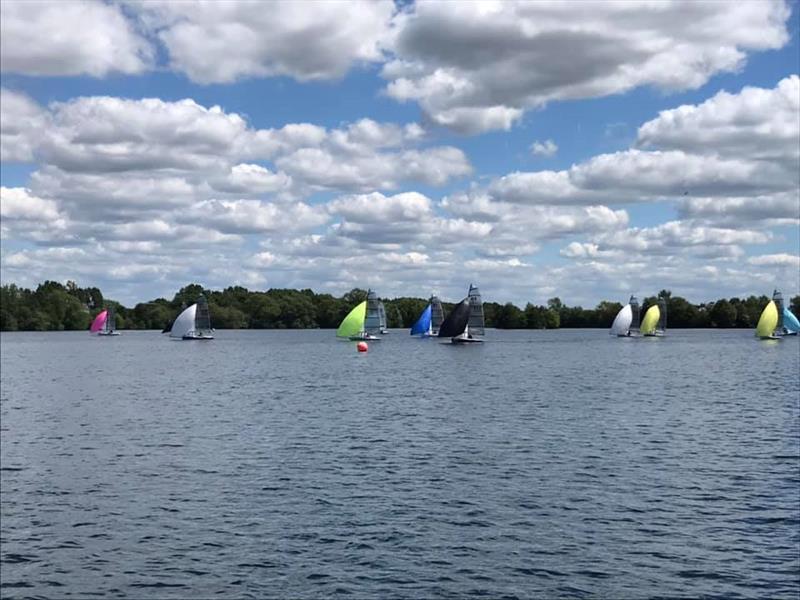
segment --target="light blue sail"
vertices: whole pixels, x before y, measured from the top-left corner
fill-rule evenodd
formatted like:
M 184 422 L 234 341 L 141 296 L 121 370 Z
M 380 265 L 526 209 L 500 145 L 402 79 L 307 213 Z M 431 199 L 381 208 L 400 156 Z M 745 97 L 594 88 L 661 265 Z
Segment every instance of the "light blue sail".
M 421 314 L 418 320 L 412 327 L 410 333 L 412 335 L 424 335 L 430 333 L 431 318 L 432 308 L 430 304 L 428 304 Z
M 790 332 L 800 332 L 800 322 L 796 316 L 784 305 L 783 314 L 783 326 Z

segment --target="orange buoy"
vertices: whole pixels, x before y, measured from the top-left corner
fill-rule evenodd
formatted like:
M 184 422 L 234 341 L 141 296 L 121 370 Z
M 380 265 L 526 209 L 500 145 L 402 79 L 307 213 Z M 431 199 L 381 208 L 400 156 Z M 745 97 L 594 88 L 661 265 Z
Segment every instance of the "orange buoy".
M 357 351 L 361 353 L 364 353 L 368 351 L 368 345 L 366 342 L 360 341 L 357 345 Z

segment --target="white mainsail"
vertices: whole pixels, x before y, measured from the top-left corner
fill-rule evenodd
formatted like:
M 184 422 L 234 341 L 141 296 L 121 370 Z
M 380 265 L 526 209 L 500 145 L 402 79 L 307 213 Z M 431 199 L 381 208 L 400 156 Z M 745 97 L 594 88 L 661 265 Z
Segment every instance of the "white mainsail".
M 175 319 L 170 332 L 170 337 L 182 338 L 188 334 L 192 333 L 195 328 L 195 320 L 197 309 L 197 304 L 193 304 L 187 308 Z
M 627 303 L 619 312 L 615 318 L 610 331 L 611 335 L 624 336 L 629 335 L 630 326 L 633 319 L 633 314 L 631 305 Z

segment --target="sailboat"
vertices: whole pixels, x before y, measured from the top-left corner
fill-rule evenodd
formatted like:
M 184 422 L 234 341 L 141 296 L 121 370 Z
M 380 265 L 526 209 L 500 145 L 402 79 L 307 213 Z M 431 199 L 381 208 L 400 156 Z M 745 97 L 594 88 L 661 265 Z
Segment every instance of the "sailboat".
M 792 336 L 797 335 L 800 330 L 800 322 L 794 314 L 785 306 L 781 292 L 774 290 L 773 295 L 773 301 L 775 302 L 778 313 L 778 322 L 773 333 L 779 336 Z
M 795 336 L 800 334 L 800 320 L 784 305 L 783 312 L 783 336 Z
M 432 295 L 428 303 L 411 329 L 410 334 L 422 337 L 433 337 L 438 335 L 438 332 L 443 320 L 443 311 L 441 302 L 436 295 Z
M 382 301 L 378 301 L 379 327 L 379 332 L 382 334 L 388 334 L 389 332 L 387 324 L 387 316 L 384 304 Z
M 214 339 L 213 332 L 210 321 L 210 315 L 207 302 L 204 296 L 200 295 L 197 302 L 186 308 L 181 312 L 172 324 L 169 330 L 170 337 L 185 340 L 209 340 Z
M 620 310 L 613 321 L 610 334 L 619 337 L 629 337 L 635 335 L 639 328 L 639 305 L 636 297 L 633 294 L 630 298 L 629 303 Z
M 367 299 L 359 304 L 351 310 L 341 323 L 336 333 L 337 337 L 346 338 L 352 341 L 368 340 L 373 341 L 381 339 L 376 334 L 380 332 L 379 302 L 376 295 L 372 290 L 368 290 Z
M 760 316 L 756 329 L 756 336 L 762 339 L 780 339 L 780 336 L 776 335 L 775 331 L 780 319 L 778 310 L 774 299 L 770 301 L 763 310 Z
M 410 330 L 410 335 L 418 335 L 421 337 L 429 337 L 433 335 L 432 332 L 431 320 L 432 314 L 432 306 L 429 302 L 423 310 L 419 317 Z
M 98 335 L 99 336 L 118 336 L 122 334 L 115 330 L 116 325 L 114 308 L 113 306 L 100 312 L 93 321 L 90 327 L 90 332 Z
M 475 334 L 480 335 L 484 334 L 484 319 L 482 303 L 480 293 L 476 286 L 470 285 L 468 296 L 462 300 L 444 320 L 438 332 L 438 337 L 450 337 L 453 344 L 483 343 L 482 339 L 476 338 Z
M 646 337 L 661 337 L 665 335 L 666 331 L 666 301 L 662 298 L 654 305 L 650 306 L 646 312 L 639 329 L 641 334 Z

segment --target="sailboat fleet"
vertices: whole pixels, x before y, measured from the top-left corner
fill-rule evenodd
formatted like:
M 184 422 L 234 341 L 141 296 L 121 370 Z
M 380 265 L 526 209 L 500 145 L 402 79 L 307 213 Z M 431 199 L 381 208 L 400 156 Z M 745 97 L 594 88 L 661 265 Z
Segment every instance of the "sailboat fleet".
M 787 336 L 796 336 L 800 331 L 800 322 L 796 316 L 784 304 L 783 297 L 780 291 L 774 290 L 772 300 L 766 305 L 761 314 L 756 329 L 756 336 L 760 339 L 780 339 Z
M 482 299 L 478 287 L 470 284 L 467 295 L 445 316 L 441 301 L 435 293 L 431 295 L 429 301 L 410 330 L 410 335 L 422 338 L 443 338 L 454 344 L 482 344 L 485 333 L 485 321 Z M 627 304 L 620 309 L 612 323 L 610 334 L 619 337 L 665 337 L 667 328 L 667 301 L 662 297 L 648 307 L 640 322 L 640 305 L 635 295 L 631 295 Z M 352 341 L 378 341 L 380 334 L 389 334 L 386 307 L 371 288 L 365 300 L 354 307 L 342 321 L 336 333 L 336 337 Z M 762 311 L 755 332 L 756 338 L 771 340 L 800 335 L 800 321 L 785 304 L 781 292 L 775 289 L 772 298 Z M 161 330 L 171 338 L 183 340 L 214 340 L 208 303 L 202 293 L 195 303 L 183 309 L 173 322 Z M 110 306 L 95 316 L 90 327 L 90 332 L 99 336 L 118 336 L 114 307 Z
M 640 323 L 640 308 L 637 297 L 632 295 L 627 303 L 617 314 L 611 326 L 610 334 L 619 337 L 662 337 L 666 336 L 667 312 L 666 300 L 659 298 L 658 303 L 650 305 Z

